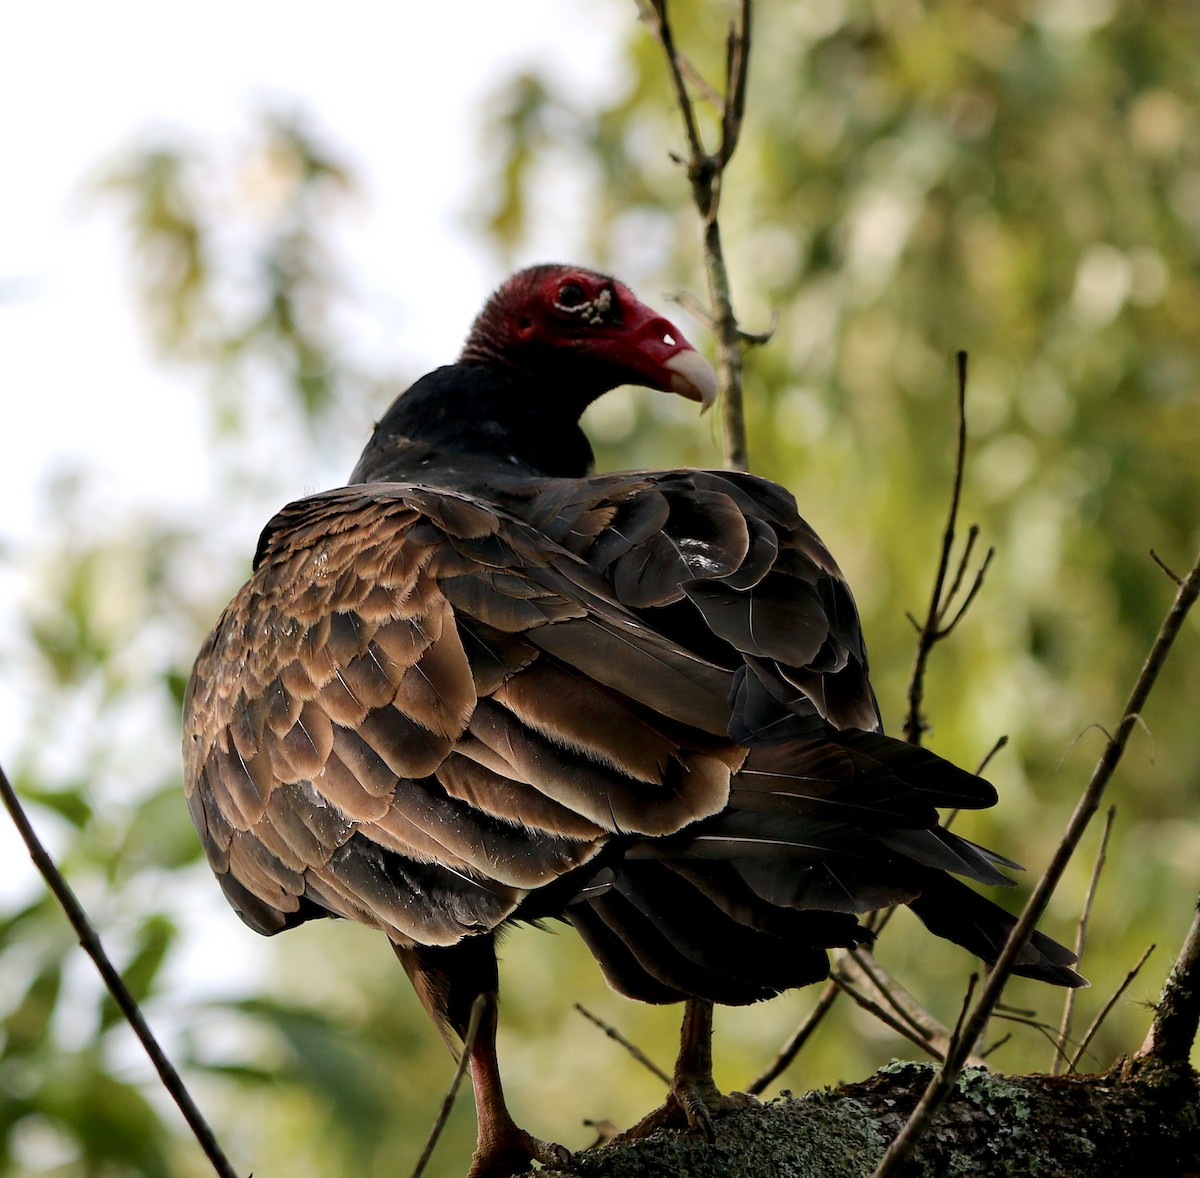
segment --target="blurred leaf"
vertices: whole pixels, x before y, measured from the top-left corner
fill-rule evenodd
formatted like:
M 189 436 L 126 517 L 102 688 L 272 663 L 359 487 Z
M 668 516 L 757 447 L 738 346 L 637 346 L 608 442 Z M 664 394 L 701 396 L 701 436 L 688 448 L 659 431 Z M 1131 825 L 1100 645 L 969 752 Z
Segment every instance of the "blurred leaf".
M 177 710 L 182 712 L 184 698 L 190 674 L 185 674 L 181 668 L 170 668 L 164 677 L 164 681 Z
M 86 1054 L 65 1059 L 55 1077 L 55 1084 L 44 1105 L 47 1116 L 60 1124 L 81 1147 L 83 1174 L 92 1175 L 128 1173 L 143 1178 L 168 1178 L 170 1173 L 157 1114 L 135 1087 L 115 1079 L 91 1056 Z
M 137 151 L 131 152 L 102 171 L 95 182 L 96 192 L 125 201 L 132 196 L 129 225 L 144 277 L 142 296 L 147 320 L 163 353 L 192 352 L 200 346 L 211 312 L 209 304 L 210 249 L 207 230 L 198 202 L 197 170 L 200 163 L 182 142 L 158 140 Z
M 280 1073 L 314 1093 L 330 1111 L 332 1121 L 345 1131 L 347 1142 L 361 1145 L 372 1140 L 380 1119 L 388 1116 L 388 1104 L 375 1062 L 361 1050 L 355 1050 L 356 1039 L 346 1034 L 345 1029 L 318 1011 L 263 998 L 252 998 L 224 1005 L 278 1031 L 290 1049 L 287 1061 Z
M 147 918 L 138 929 L 138 943 L 132 958 L 120 971 L 122 979 L 136 1003 L 143 1003 L 150 994 L 161 967 L 177 937 L 177 930 L 173 922 L 166 916 L 159 914 Z M 101 1008 L 100 1029 L 102 1033 L 125 1018 L 106 991 Z
M 202 855 L 202 848 L 184 803 L 182 781 L 173 779 L 149 795 L 138 804 L 125 830 L 116 858 L 116 880 L 127 881 L 150 868 L 177 870 L 199 860 Z
M 492 150 L 495 170 L 489 180 L 485 226 L 487 234 L 506 251 L 511 251 L 528 231 L 526 217 L 530 206 L 528 186 L 547 136 L 547 115 L 560 101 L 539 73 L 523 72 L 507 81 L 486 104 L 493 112 L 484 129 L 484 138 Z
M 50 789 L 41 789 L 25 780 L 19 780 L 18 790 L 23 800 L 54 812 L 78 829 L 83 827 L 93 818 L 93 810 L 84 795 L 82 787 L 73 787 Z
M 36 974 L 21 1000 L 4 1021 L 5 1037 L 4 1056 L 26 1054 L 40 1045 L 54 1015 L 62 983 L 62 964 L 56 960 L 48 963 Z
M 275 1069 L 271 1068 L 235 1064 L 209 1063 L 193 1059 L 188 1061 L 191 1068 L 241 1083 L 258 1085 L 277 1086 L 279 1082 L 279 1077 Z

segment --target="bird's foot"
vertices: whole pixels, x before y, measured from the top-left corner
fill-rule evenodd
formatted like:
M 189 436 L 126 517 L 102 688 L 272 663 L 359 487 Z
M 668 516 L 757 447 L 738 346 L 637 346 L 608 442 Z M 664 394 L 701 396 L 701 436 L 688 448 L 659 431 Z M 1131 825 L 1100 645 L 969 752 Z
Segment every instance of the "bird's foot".
M 513 1125 L 511 1130 L 480 1143 L 474 1154 L 467 1178 L 509 1178 L 527 1172 L 534 1161 L 549 1167 L 565 1167 L 571 1163 L 573 1155 L 564 1147 L 556 1143 L 542 1141 Z
M 711 1142 L 715 1138 L 714 1119 L 726 1113 L 756 1103 L 755 1097 L 742 1093 L 722 1094 L 709 1079 L 676 1081 L 663 1104 L 614 1139 L 618 1142 L 636 1140 L 646 1137 L 660 1129 L 688 1130 L 701 1135 Z

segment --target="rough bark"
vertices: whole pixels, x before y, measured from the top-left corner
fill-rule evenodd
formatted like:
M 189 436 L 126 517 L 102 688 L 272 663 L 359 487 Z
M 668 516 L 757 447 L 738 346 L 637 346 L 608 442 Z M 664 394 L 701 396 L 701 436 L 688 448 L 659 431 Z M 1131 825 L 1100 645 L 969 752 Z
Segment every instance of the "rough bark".
M 941 1110 L 903 1173 L 914 1178 L 1074 1176 L 1193 1178 L 1200 1176 L 1200 1079 L 1188 1065 L 1122 1061 L 1109 1074 L 1008 1077 L 978 1067 L 965 1070 L 953 1099 Z M 541 1171 L 541 1178 L 863 1178 L 869 1176 L 925 1089 L 933 1069 L 928 1064 L 895 1063 L 864 1082 L 730 1112 L 717 1120 L 715 1142 L 684 1133 L 659 1133 L 643 1141 L 591 1150 L 577 1155 L 569 1169 Z

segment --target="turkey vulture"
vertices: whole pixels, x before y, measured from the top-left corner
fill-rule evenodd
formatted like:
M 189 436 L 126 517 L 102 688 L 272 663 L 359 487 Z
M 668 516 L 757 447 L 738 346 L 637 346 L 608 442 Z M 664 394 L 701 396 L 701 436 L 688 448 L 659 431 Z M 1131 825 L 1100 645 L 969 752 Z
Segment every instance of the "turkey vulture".
M 886 905 L 907 904 L 931 930 L 993 961 L 1014 921 L 955 877 L 1004 885 L 1011 862 L 940 827 L 936 807 L 990 807 L 994 788 L 923 749 L 883 736 L 854 601 L 832 557 L 779 485 L 739 472 L 676 469 L 591 475 L 592 453 L 578 418 L 606 390 L 630 382 L 711 404 L 716 376 L 678 331 L 613 278 L 581 268 L 547 264 L 517 272 L 487 301 L 457 362 L 422 377 L 384 413 L 346 486 L 290 503 L 265 526 L 249 580 L 221 615 L 199 654 L 185 700 L 186 790 L 191 814 L 226 898 L 250 927 L 267 936 L 317 917 L 342 916 L 384 931 L 436 1024 L 465 1042 L 471 1009 L 483 994 L 481 1023 L 468 1052 L 479 1122 L 474 1178 L 505 1176 L 556 1154 L 516 1126 L 505 1107 L 496 1061 L 496 939 L 512 922 L 561 919 L 578 929 L 614 989 L 644 1002 L 747 1004 L 826 977 L 828 948 L 870 941 L 857 916 Z M 1081 984 L 1069 951 L 1036 933 L 1022 952 L 1016 972 L 1065 986 Z M 673 1095 L 695 1115 L 716 1093 L 703 1074 L 708 1042 L 693 1026 Z

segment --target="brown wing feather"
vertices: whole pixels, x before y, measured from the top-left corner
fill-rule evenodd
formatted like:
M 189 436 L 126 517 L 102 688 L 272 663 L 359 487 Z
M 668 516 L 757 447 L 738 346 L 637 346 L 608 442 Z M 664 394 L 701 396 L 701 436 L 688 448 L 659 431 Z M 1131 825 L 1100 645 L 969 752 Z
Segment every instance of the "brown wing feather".
M 384 929 L 397 944 L 447 945 L 510 917 L 527 894 L 593 858 L 615 831 L 666 834 L 721 810 L 743 753 L 723 735 L 731 676 L 642 627 L 582 563 L 528 527 L 467 497 L 391 485 L 332 491 L 286 507 L 265 531 L 254 574 L 217 623 L 197 662 L 185 704 L 185 757 L 189 804 L 212 865 L 244 920 L 267 933 L 319 915 L 338 914 Z

